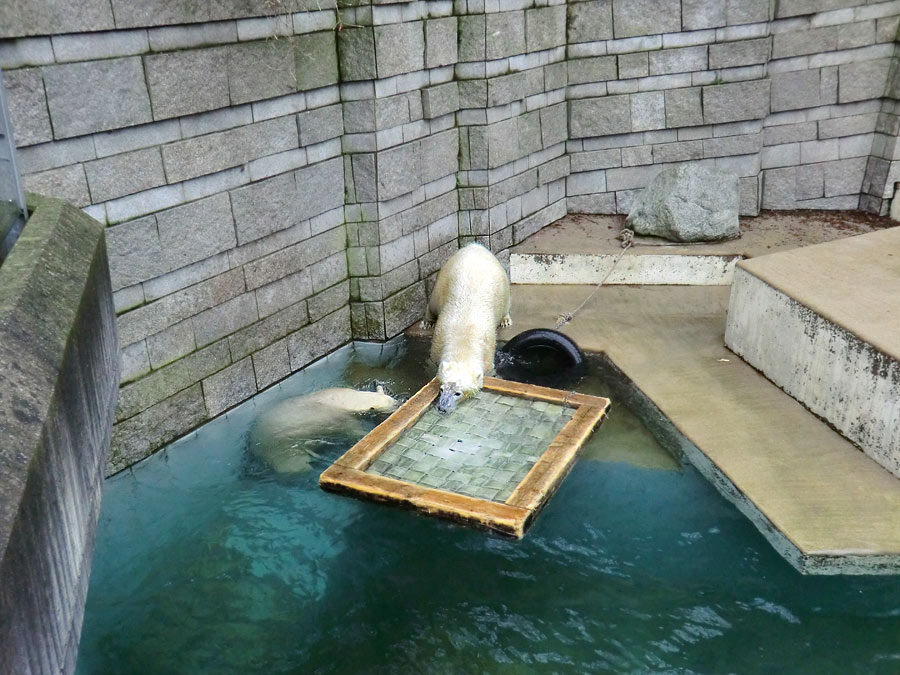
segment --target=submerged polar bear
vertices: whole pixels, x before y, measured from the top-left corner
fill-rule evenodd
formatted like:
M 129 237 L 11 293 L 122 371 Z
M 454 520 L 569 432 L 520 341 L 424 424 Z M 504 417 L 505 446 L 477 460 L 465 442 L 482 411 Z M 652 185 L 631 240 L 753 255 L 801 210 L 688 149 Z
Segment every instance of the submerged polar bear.
M 427 307 L 423 327 L 435 326 L 430 358 L 439 363 L 437 376 L 442 386 L 437 408 L 441 412 L 449 412 L 461 401 L 476 394 L 482 388 L 484 375 L 492 370 L 497 328 L 511 326 L 509 280 L 505 271 L 495 256 L 481 244 L 473 243 L 462 248 L 445 262 L 439 273 Z
M 322 390 L 306 395 L 285 399 L 263 413 L 254 424 L 249 441 L 250 450 L 278 473 L 298 473 L 310 469 L 310 457 L 317 457 L 312 448 L 326 438 L 338 435 L 358 439 L 367 432 L 357 415 L 365 413 L 387 413 L 397 409 L 398 401 L 385 393 L 380 385 L 376 392 L 360 391 L 348 388 L 332 388 Z

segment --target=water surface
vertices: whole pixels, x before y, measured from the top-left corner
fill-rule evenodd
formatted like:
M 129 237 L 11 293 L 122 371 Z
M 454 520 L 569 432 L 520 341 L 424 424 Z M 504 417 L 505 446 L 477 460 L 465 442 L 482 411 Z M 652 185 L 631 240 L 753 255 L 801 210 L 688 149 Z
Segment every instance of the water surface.
M 366 344 L 346 347 L 106 483 L 78 666 L 78 674 L 435 673 L 900 673 L 900 577 L 805 577 L 788 565 L 752 526 L 693 469 L 670 458 L 629 412 L 617 406 L 523 540 L 510 540 L 405 511 L 323 492 L 317 487 L 318 474 L 350 445 L 348 441 L 322 445 L 309 473 L 277 477 L 245 453 L 245 437 L 254 417 L 280 399 L 329 386 L 387 384 L 396 395 L 411 396 L 432 374 L 423 364 L 428 345 L 398 340 L 385 346 Z M 607 386 L 594 372 L 579 383 L 551 382 L 591 394 L 607 395 Z

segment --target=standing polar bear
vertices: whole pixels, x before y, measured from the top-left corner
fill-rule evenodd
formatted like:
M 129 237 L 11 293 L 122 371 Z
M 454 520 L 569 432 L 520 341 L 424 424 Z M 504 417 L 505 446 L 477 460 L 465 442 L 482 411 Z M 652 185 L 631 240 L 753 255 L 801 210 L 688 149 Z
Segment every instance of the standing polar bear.
M 492 371 L 497 328 L 511 326 L 509 280 L 505 271 L 495 256 L 481 244 L 473 243 L 462 248 L 445 262 L 439 273 L 427 307 L 423 327 L 435 326 L 430 358 L 439 363 L 437 376 L 442 386 L 437 408 L 441 412 L 451 411 L 461 401 L 476 394 L 482 387 L 485 373 Z

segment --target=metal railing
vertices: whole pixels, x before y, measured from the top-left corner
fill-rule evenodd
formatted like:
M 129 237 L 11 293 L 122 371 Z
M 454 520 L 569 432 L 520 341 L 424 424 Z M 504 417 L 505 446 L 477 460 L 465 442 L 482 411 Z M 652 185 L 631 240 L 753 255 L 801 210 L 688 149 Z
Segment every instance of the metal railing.
M 21 177 L 16 163 L 14 138 L 2 75 L 2 70 L 0 70 L 0 263 L 5 259 L 23 228 L 27 217 L 27 210 Z

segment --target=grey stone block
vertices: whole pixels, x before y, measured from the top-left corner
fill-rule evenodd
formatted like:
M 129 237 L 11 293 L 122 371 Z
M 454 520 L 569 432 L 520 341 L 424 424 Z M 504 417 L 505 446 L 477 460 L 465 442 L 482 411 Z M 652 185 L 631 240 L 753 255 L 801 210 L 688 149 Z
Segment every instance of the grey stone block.
M 486 28 L 485 14 L 470 14 L 458 17 L 458 57 L 460 61 L 465 62 L 480 61 L 485 59 L 486 47 Z
M 491 107 L 502 105 L 524 98 L 527 94 L 526 83 L 527 77 L 525 72 L 516 72 L 510 74 L 494 78 L 488 79 L 488 88 L 487 107 Z
M 575 153 L 571 157 L 571 169 L 573 172 L 580 171 L 590 171 L 618 167 L 622 166 L 621 154 L 621 150 L 617 148 Z
M 616 204 L 616 196 L 614 192 L 594 195 L 584 195 L 567 198 L 567 202 L 573 213 L 596 214 L 610 214 L 626 212 L 628 211 L 617 211 Z
M 599 98 L 575 100 L 569 102 L 569 122 L 570 134 L 572 138 L 580 138 L 605 135 L 627 133 L 631 132 L 631 109 L 629 96 L 624 95 Z
M 779 209 L 787 209 L 796 208 L 796 201 L 794 197 L 796 182 L 795 177 L 796 171 L 795 167 L 770 169 L 763 171 L 763 183 L 762 208 Z
M 703 124 L 703 113 L 701 103 L 701 88 L 683 88 L 681 89 L 669 89 L 664 92 L 665 104 L 666 126 L 670 128 L 674 128 L 699 125 Z
M 703 158 L 703 141 L 699 140 L 691 140 L 672 143 L 661 144 L 653 146 L 653 160 L 657 163 L 679 162 Z
M 298 122 L 301 146 L 306 146 L 339 137 L 344 132 L 342 108 L 340 104 L 333 105 L 298 114 Z
M 166 0 L 144 0 L 138 3 L 127 0 L 111 0 L 112 7 L 115 13 L 116 27 L 123 28 L 185 24 L 208 21 L 211 19 L 208 3 L 192 0 L 176 3 Z
M 751 119 L 760 119 L 768 113 L 770 100 L 770 83 L 767 79 L 708 86 L 702 88 L 704 123 L 710 124 L 730 122 Z
M 592 0 L 587 2 L 568 3 L 567 8 L 568 13 L 567 38 L 569 43 L 577 43 L 611 39 L 613 35 L 612 12 L 611 0 Z
M 89 162 L 84 165 L 93 202 L 100 202 L 130 194 L 165 184 L 165 178 L 160 150 L 156 148 L 147 148 Z
M 143 339 L 199 312 L 220 303 L 245 291 L 244 275 L 241 269 L 235 269 L 206 280 L 121 315 L 117 319 L 120 344 L 129 344 Z
M 252 355 L 253 368 L 256 376 L 256 388 L 261 391 L 272 384 L 286 377 L 291 373 L 289 356 L 286 339 L 279 341 L 267 347 Z
M 294 173 L 279 175 L 230 192 L 238 243 L 242 245 L 246 243 L 291 226 L 300 220 L 296 215 L 298 197 Z
M 227 251 L 211 257 L 161 275 L 142 283 L 143 295 L 148 302 L 183 289 L 216 276 L 223 274 L 229 270 L 229 264 Z
M 7 94 L 10 118 L 16 145 L 20 147 L 49 141 L 53 138 L 42 76 L 40 68 L 24 68 L 18 70 L 4 71 L 2 75 Z
M 192 322 L 188 319 L 173 325 L 164 330 L 149 337 L 146 341 L 146 348 L 153 368 L 158 369 L 194 351 L 196 346 L 194 338 Z M 136 344 L 144 346 L 144 341 Z
M 228 342 L 233 359 L 240 359 L 269 345 L 308 324 L 308 317 L 305 301 L 300 301 L 281 310 L 229 336 Z
M 518 143 L 518 151 L 521 156 L 526 156 L 530 154 L 538 152 L 542 149 L 542 145 L 540 121 L 540 111 L 533 111 L 533 112 L 521 115 L 516 120 Z
M 739 178 L 740 202 L 739 216 L 755 216 L 759 215 L 760 208 L 759 201 L 759 178 L 756 176 Z
M 224 63 L 226 52 L 224 48 L 210 48 L 149 55 L 143 58 L 155 119 L 165 119 L 225 107 L 230 105 L 228 76 Z
M 422 183 L 427 183 L 455 173 L 458 169 L 459 134 L 456 128 L 452 128 L 446 131 L 423 138 L 420 143 L 420 155 L 421 161 L 420 178 Z
M 713 28 L 725 26 L 727 22 L 727 10 L 726 3 L 722 0 L 682 0 L 682 28 L 687 31 Z
M 607 170 L 606 174 L 608 191 L 615 191 L 628 190 L 646 187 L 663 168 L 657 165 L 647 165 L 646 166 L 615 168 Z
M 769 0 L 727 0 L 727 21 L 729 25 L 735 25 L 765 21 L 769 19 L 770 5 Z
M 34 174 L 28 174 L 23 177 L 24 187 L 28 191 L 65 200 L 78 207 L 88 206 L 91 202 L 82 165 L 72 165 Z
M 240 104 L 283 95 L 294 92 L 297 88 L 296 57 L 293 40 L 280 38 L 232 45 L 224 48 L 227 56 L 227 76 L 232 106 Z
M 823 164 L 802 165 L 795 168 L 795 180 L 794 199 L 801 200 L 819 198 L 824 196 L 824 187 Z
M 386 337 L 390 338 L 398 334 L 421 319 L 424 314 L 426 303 L 426 298 L 424 282 L 420 282 L 387 298 L 384 303 L 384 314 Z
M 366 100 L 348 101 L 343 102 L 343 114 L 345 133 L 352 134 L 370 132 L 376 130 L 375 119 L 375 102 L 371 99 Z
M 681 31 L 681 0 L 613 0 L 613 13 L 614 33 L 616 38 L 620 38 L 676 32 Z
M 149 51 L 149 44 L 146 30 L 135 30 L 129 31 L 119 30 L 106 32 L 95 32 L 88 34 L 79 34 L 57 35 L 52 36 L 53 52 L 57 63 L 76 61 L 83 61 L 141 54 Z
M 369 153 L 352 155 L 351 163 L 354 183 L 355 195 L 358 202 L 374 202 L 378 200 L 377 190 L 375 154 Z
M 297 170 L 295 176 L 298 194 L 298 199 L 295 209 L 294 217 L 297 221 L 304 220 L 339 207 L 344 204 L 344 176 L 342 159 L 338 157 Z
M 0 42 L 0 67 L 8 71 L 28 66 L 34 66 L 52 64 L 55 60 L 50 37 L 38 37 L 34 38 L 18 38 Z
M 870 133 L 876 130 L 877 113 L 866 114 L 820 120 L 818 124 L 818 138 L 823 139 Z M 816 136 L 809 137 L 797 140 L 810 140 Z M 810 122 L 814 126 L 816 122 Z
M 770 37 L 750 40 L 709 45 L 709 65 L 710 69 L 729 68 L 764 63 L 768 60 L 770 49 Z
M 409 100 L 407 94 L 401 94 L 375 100 L 375 115 L 376 129 L 382 130 L 408 123 L 410 120 L 410 113 Z
M 637 53 L 622 54 L 618 56 L 618 75 L 619 79 L 625 79 L 641 77 L 645 77 L 649 75 L 649 57 L 647 52 L 639 52 Z
M 119 402 L 116 414 L 117 420 L 126 419 L 187 388 L 230 364 L 227 341 L 220 341 L 174 362 L 131 384 L 125 386 L 120 389 Z
M 488 168 L 495 168 L 513 161 L 521 157 L 518 144 L 519 138 L 518 124 L 516 118 L 509 118 L 489 125 L 485 128 L 488 154 Z
M 455 112 L 460 109 L 460 104 L 458 83 L 454 81 L 426 88 L 422 90 L 422 96 L 423 114 L 426 119 L 431 119 Z
M 255 292 L 240 295 L 216 306 L 199 313 L 192 318 L 195 337 L 198 347 L 203 347 L 256 322 L 259 318 L 257 309 Z
M 137 379 L 149 373 L 151 369 L 146 342 L 140 341 L 119 350 L 121 385 Z
M 632 131 L 642 131 L 666 128 L 664 92 L 658 91 L 633 94 L 630 97 Z
M 846 64 L 839 66 L 839 103 L 845 103 L 878 98 L 884 95 L 887 85 L 887 80 L 890 64 L 890 59 L 879 59 Z
M 788 31 L 775 34 L 773 39 L 772 52 L 772 58 L 777 59 L 787 58 L 836 50 L 838 46 L 838 37 L 841 26 L 827 26 L 810 30 Z
M 344 307 L 339 310 L 325 317 L 321 320 L 297 331 L 288 337 L 288 347 L 292 370 L 296 371 L 318 358 L 330 352 L 349 341 L 351 336 L 349 307 Z
M 675 49 L 666 49 L 649 53 L 649 69 L 650 75 L 659 75 L 706 70 L 708 65 L 707 50 L 706 44 Z
M 48 66 L 43 69 L 44 80 L 54 133 L 57 138 L 65 138 L 94 132 L 131 126 L 151 121 L 151 107 L 140 56 L 91 62 Z M 116 91 L 116 96 L 110 96 L 109 91 Z
M 334 31 L 326 31 L 294 36 L 294 41 L 296 60 L 296 90 L 307 91 L 335 84 L 339 81 L 339 54 Z M 346 79 L 366 79 L 353 77 L 353 69 L 365 64 L 356 61 L 353 55 L 348 55 Z M 356 38 L 365 41 L 366 34 L 362 34 Z M 349 31 L 341 30 L 340 36 Z M 374 60 L 371 65 L 374 74 Z M 345 63 L 341 61 L 341 69 Z M 341 49 L 345 48 L 342 42 Z M 368 45 L 373 47 L 371 41 Z M 367 37 L 371 38 L 370 32 Z
M 508 12 L 492 13 L 486 15 L 485 19 L 486 31 L 486 40 L 485 59 L 490 60 L 497 59 L 524 53 L 526 49 L 525 42 L 525 20 L 524 11 L 512 11 Z
M 418 21 L 404 23 L 375 26 L 374 31 L 375 51 L 378 77 L 383 78 L 424 69 L 425 45 L 423 23 Z
M 107 0 L 82 0 L 75 2 L 68 0 L 43 0 L 39 2 L 5 2 L 0 5 L 0 38 L 34 35 L 51 35 L 55 34 L 107 30 L 115 28 L 111 6 Z
M 414 259 L 415 258 L 414 235 L 410 234 L 378 246 L 378 252 L 380 267 L 380 272 L 383 273 L 396 268 Z
M 296 124 L 293 115 L 265 121 L 220 132 L 188 139 L 167 145 L 162 148 L 167 177 L 170 182 L 178 182 L 242 164 L 256 158 L 296 148 L 299 143 Z
M 874 20 L 843 24 L 838 35 L 838 44 L 837 46 L 839 50 L 852 49 L 867 46 L 875 43 L 876 39 L 876 26 Z
M 812 140 L 817 137 L 817 122 L 800 122 L 800 123 L 781 125 L 768 127 L 764 129 L 764 145 L 769 146 Z
M 333 286 L 311 297 L 307 302 L 310 321 L 314 322 L 319 320 L 339 309 L 346 306 L 349 302 L 349 282 L 345 281 Z
M 312 283 L 312 292 L 319 292 L 334 285 L 348 277 L 348 270 L 347 257 L 343 250 L 313 264 L 308 268 Z
M 568 140 L 568 130 L 566 112 L 566 104 L 563 102 L 540 110 L 541 132 L 541 139 L 542 147 L 546 149 L 564 141 Z
M 237 42 L 238 38 L 235 24 L 231 22 L 209 24 L 170 26 L 148 29 L 149 44 L 152 51 L 158 52 L 230 43 Z
M 217 253 L 233 248 L 236 244 L 231 208 L 227 194 L 221 193 L 204 199 L 157 213 L 156 218 L 164 271 L 170 271 L 207 258 Z
M 148 216 L 106 229 L 106 237 L 112 286 L 116 289 L 128 287 L 159 275 L 162 269 L 161 260 L 161 251 L 159 243 L 155 216 Z
M 742 135 L 729 136 L 702 140 L 705 157 L 715 157 L 734 156 L 748 154 L 758 153 L 762 146 L 762 133 Z
M 816 107 L 822 103 L 821 94 L 821 83 L 820 72 L 817 68 L 812 70 L 803 70 L 780 73 L 776 73 L 771 76 L 771 108 L 772 112 Z
M 196 384 L 165 399 L 125 421 L 117 424 L 113 429 L 110 456 L 106 470 L 109 475 L 124 469 L 149 455 L 156 448 L 183 435 L 198 426 L 209 418 L 204 402 L 201 383 Z
M 311 283 L 310 269 L 305 269 L 299 272 L 289 275 L 265 285 L 255 290 L 258 313 L 261 319 L 277 313 L 289 307 L 294 306 L 312 295 L 313 291 Z
M 568 61 L 568 84 L 572 85 L 607 81 L 617 79 L 616 56 L 600 56 L 572 60 Z M 646 66 L 646 55 L 643 55 L 645 64 Z
M 850 159 L 828 162 L 823 164 L 824 192 L 824 197 L 831 197 L 845 195 L 858 195 L 861 191 L 868 161 L 867 157 L 856 157 Z
M 432 19 L 425 21 L 425 42 L 426 46 L 425 61 L 425 67 L 432 68 L 456 63 L 458 57 L 457 34 L 457 17 L 445 17 L 447 18 Z
M 254 395 L 256 391 L 256 378 L 251 359 L 247 358 L 228 367 L 206 379 L 202 382 L 206 408 L 212 417 L 223 412 Z
M 372 27 L 360 27 L 356 28 L 346 28 L 338 31 L 337 48 L 341 81 L 349 81 L 373 79 L 377 77 L 376 69 L 374 33 Z
M 419 143 L 415 142 L 399 146 L 377 153 L 378 196 L 381 200 L 391 199 L 410 192 L 421 184 L 419 177 L 421 170 Z
M 526 48 L 528 52 L 545 50 L 565 45 L 566 41 L 566 7 L 561 5 L 525 10 Z

